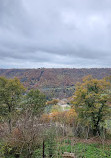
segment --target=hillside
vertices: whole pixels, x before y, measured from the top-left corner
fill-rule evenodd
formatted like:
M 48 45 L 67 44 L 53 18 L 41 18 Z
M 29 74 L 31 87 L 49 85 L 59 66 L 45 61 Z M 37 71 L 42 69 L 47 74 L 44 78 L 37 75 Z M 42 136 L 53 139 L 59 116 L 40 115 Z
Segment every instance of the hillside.
M 78 69 L 72 68 L 74 69 L 64 68 L 39 68 L 37 69 L 0 69 L 0 76 L 4 76 L 8 78 L 18 77 L 28 89 L 33 88 L 38 88 L 47 94 L 48 97 L 57 97 L 61 98 L 70 96 L 72 95 L 74 91 L 74 87 L 76 82 L 81 81 L 82 78 L 87 75 L 91 75 L 99 79 L 103 78 L 103 77 L 111 75 L 111 68 L 100 68 L 82 69 Z

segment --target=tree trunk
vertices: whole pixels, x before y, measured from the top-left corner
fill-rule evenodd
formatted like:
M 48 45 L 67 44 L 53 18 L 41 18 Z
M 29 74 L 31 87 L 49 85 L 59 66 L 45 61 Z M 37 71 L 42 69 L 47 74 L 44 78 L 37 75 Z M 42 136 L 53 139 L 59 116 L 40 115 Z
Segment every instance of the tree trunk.
M 9 103 L 7 103 L 8 107 L 9 115 L 8 121 L 9 127 L 9 131 L 11 134 L 12 130 L 12 126 L 11 113 L 11 107 Z
M 96 136 L 97 136 L 98 133 L 100 136 L 100 132 L 99 125 L 95 125 L 94 127 L 95 127 L 93 130 L 93 135 Z
M 43 139 L 43 158 L 45 158 L 45 144 Z
M 12 124 L 11 119 L 10 117 L 8 121 L 9 127 L 9 133 L 13 132 L 12 131 Z

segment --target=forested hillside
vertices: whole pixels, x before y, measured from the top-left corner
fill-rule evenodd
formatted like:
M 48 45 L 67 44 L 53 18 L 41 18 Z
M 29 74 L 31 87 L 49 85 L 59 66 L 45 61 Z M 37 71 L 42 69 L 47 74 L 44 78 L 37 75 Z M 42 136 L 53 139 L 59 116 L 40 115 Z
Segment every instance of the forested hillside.
M 74 69 L 64 68 L 39 68 L 37 69 L 0 69 L 0 76 L 4 76 L 8 78 L 12 78 L 15 77 L 19 78 L 24 85 L 25 86 L 29 89 L 32 88 L 37 88 L 41 90 L 46 93 L 48 97 L 53 97 L 53 96 L 61 98 L 66 97 L 68 97 L 72 95 L 74 91 L 74 87 L 75 83 L 81 81 L 81 80 L 84 76 L 91 75 L 96 78 L 99 79 L 111 75 L 111 68 L 100 68 L 82 69 L 78 69 L 72 68 Z

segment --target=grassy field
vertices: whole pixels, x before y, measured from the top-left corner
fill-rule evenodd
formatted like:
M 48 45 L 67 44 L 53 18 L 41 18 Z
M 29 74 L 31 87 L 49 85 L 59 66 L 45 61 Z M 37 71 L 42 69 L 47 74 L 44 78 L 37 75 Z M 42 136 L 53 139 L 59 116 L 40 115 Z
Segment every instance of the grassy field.
M 69 152 L 69 153 L 73 151 L 75 154 L 77 158 L 111 158 L 111 146 L 105 146 L 103 150 L 103 146 L 99 144 L 90 144 L 78 143 L 72 147 L 70 144 L 66 146 L 67 145 L 62 146 L 62 152 Z
M 71 139 L 66 139 L 62 138 L 61 140 L 57 140 L 49 139 L 49 140 L 45 142 L 45 149 L 44 147 L 45 158 L 63 158 L 63 155 L 65 152 L 70 153 L 75 153 L 73 154 L 77 157 L 75 158 L 111 158 L 111 140 L 109 141 L 108 139 L 106 142 L 102 143 L 101 142 L 99 139 L 95 140 L 89 140 L 81 139 L 77 140 L 73 138 Z M 30 158 L 43 158 L 43 148 L 42 143 L 35 151 L 32 157 Z M 1 157 L 2 158 L 15 158 L 12 154 L 11 156 L 7 155 L 9 156 Z M 24 157 L 23 156 L 18 158 L 26 158 Z M 1 149 L 0 152 L 2 151 Z
M 81 142 L 74 144 L 73 145 L 71 140 L 63 140 L 60 144 L 60 142 L 57 144 L 56 145 L 52 144 L 52 149 L 53 147 L 52 151 L 48 148 L 48 144 L 46 144 L 45 149 L 45 154 L 47 158 L 49 158 L 49 156 L 48 156 L 50 152 L 52 152 L 53 156 L 51 157 L 57 158 L 55 157 L 62 158 L 64 157 L 62 155 L 65 153 L 63 152 L 74 153 L 76 157 L 77 158 L 111 158 L 111 145 L 105 145 L 103 146 L 102 144 L 98 143 L 83 143 Z M 42 148 L 36 150 L 33 158 L 42 158 Z

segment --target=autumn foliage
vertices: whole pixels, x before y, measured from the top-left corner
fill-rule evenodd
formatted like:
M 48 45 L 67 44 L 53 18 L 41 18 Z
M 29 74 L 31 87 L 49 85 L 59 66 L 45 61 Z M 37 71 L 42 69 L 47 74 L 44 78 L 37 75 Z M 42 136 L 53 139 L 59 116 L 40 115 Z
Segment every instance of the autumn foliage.
M 47 123 L 51 122 L 51 121 L 60 123 L 65 124 L 67 124 L 71 126 L 73 125 L 76 119 L 77 115 L 74 109 L 71 109 L 67 111 L 58 112 L 56 111 L 49 114 L 43 114 L 41 118 L 42 121 Z
M 99 80 L 92 77 L 93 76 L 88 76 L 84 78 L 83 77 L 83 82 L 76 85 L 76 89 L 75 94 L 73 98 L 73 104 L 76 110 L 78 117 L 78 119 L 83 125 L 88 126 L 93 130 L 93 133 L 95 136 L 98 132 L 100 135 L 100 127 L 105 120 L 110 116 L 110 112 L 111 112 L 108 100 L 110 99 L 110 93 L 109 89 L 111 84 L 104 79 Z

